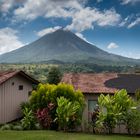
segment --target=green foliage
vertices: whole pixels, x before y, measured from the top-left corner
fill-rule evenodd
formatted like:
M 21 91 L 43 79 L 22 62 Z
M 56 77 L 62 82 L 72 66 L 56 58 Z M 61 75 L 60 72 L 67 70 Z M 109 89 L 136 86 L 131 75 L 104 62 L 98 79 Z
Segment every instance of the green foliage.
M 4 124 L 6 125 L 2 125 L 0 129 L 1 130 L 12 130 L 12 126 L 13 128 L 12 124 Z
M 123 89 L 115 93 L 114 97 L 114 101 L 119 111 L 123 113 L 130 109 L 134 104 L 134 102 L 130 96 L 128 95 L 126 90 Z
M 30 98 L 30 103 L 34 111 L 35 110 L 39 109 L 43 108 L 42 109 L 47 107 L 48 103 L 53 103 L 57 108 L 57 98 L 61 97 L 62 96 L 63 96 L 71 101 L 78 101 L 80 104 L 82 109 L 84 106 L 84 97 L 82 93 L 78 90 L 79 91 L 75 91 L 73 87 L 70 85 L 62 83 L 61 83 L 57 85 L 43 84 L 39 84 L 37 88 L 37 90 L 34 90 L 31 95 Z
M 59 128 L 64 130 L 65 131 L 70 127 L 69 125 L 73 122 L 75 122 L 77 125 L 77 122 L 81 121 L 81 119 L 80 114 L 81 116 L 79 109 L 80 111 L 80 105 L 79 103 L 75 101 L 76 102 L 72 102 L 67 99 L 63 97 L 59 97 L 61 98 L 57 98 L 57 102 L 58 106 L 56 110 L 58 125 L 59 123 Z
M 28 108 L 25 107 L 22 111 L 24 116 L 22 120 L 21 121 L 22 127 L 26 130 L 31 130 L 35 129 L 36 119 L 34 114 L 32 110 Z
M 51 94 L 53 85 L 45 84 L 39 84 L 36 90 L 32 91 L 32 93 L 30 97 L 30 103 L 32 107 L 32 109 L 36 111 L 38 109 L 42 109 L 46 107 L 47 107 L 49 101 L 48 97 L 49 98 L 48 94 Z
M 135 134 L 139 131 L 137 130 L 140 130 L 140 111 L 136 109 L 133 109 L 129 110 L 129 111 L 125 117 L 126 127 L 127 129 L 129 134 Z
M 56 109 L 60 114 L 58 107 L 60 108 L 59 104 L 58 99 L 62 97 L 65 99 L 64 102 L 64 104 L 66 100 L 70 103 L 67 107 L 69 111 L 73 111 L 69 109 L 75 109 L 75 105 L 77 108 L 77 106 L 79 107 L 75 114 L 74 113 L 75 117 L 74 118 L 73 114 L 69 115 L 68 113 L 72 113 L 72 112 L 67 112 L 68 118 L 69 117 L 71 117 L 66 124 L 67 127 L 73 127 L 77 124 L 81 122 L 82 114 L 84 106 L 84 97 L 82 93 L 79 90 L 75 91 L 73 87 L 73 86 L 67 84 L 61 83 L 57 85 L 44 84 L 40 84 L 38 85 L 37 90 L 33 91 L 31 96 L 30 97 L 30 104 L 35 112 L 39 109 L 40 110 L 38 113 L 39 118 L 48 126 L 47 124 L 48 124 L 46 120 L 48 118 L 51 116 L 51 122 L 55 119 L 57 112 L 56 114 Z M 48 112 L 49 111 L 48 110 L 44 110 L 42 109 L 48 108 L 48 106 L 50 103 L 54 105 L 54 109 Z M 45 115 L 40 115 L 42 111 L 42 110 L 44 111 L 42 112 L 47 112 Z M 44 116 L 48 116 L 46 119 L 45 120 Z M 58 115 L 57 118 L 59 118 Z M 41 120 L 40 122 L 42 122 Z
M 20 106 L 21 106 L 21 110 L 25 110 L 23 109 L 27 108 L 31 109 L 31 106 L 29 102 L 22 102 Z
M 100 105 L 100 110 L 98 119 L 97 124 L 98 126 L 102 126 L 103 128 L 103 126 L 107 129 L 105 130 L 109 130 L 109 133 L 112 133 L 112 129 L 114 128 L 117 123 L 117 117 L 119 114 L 119 113 L 116 109 L 118 108 L 114 105 L 114 101 L 113 96 L 107 95 L 106 96 L 102 94 L 101 95 L 98 99 L 99 107 Z
M 19 131 L 23 130 L 23 129 L 22 125 L 18 124 L 19 125 L 14 125 L 12 129 L 13 130 Z
M 140 89 L 137 89 L 135 93 L 136 99 L 139 103 L 140 101 Z
M 61 73 L 59 68 L 57 67 L 52 67 L 49 71 L 47 77 L 47 82 L 50 84 L 57 84 L 61 81 L 62 75 L 62 73 Z
M 86 72 L 90 73 L 93 72 L 91 73 L 97 72 L 95 73 L 104 72 L 115 72 L 119 73 L 124 72 L 130 73 L 131 72 L 135 73 L 135 67 L 127 66 L 120 66 L 110 65 L 108 62 L 108 65 L 105 65 L 105 63 L 101 64 L 98 63 L 94 64 L 78 63 L 80 64 L 48 64 L 44 62 L 45 63 L 40 63 L 34 64 L 36 63 L 24 64 L 0 64 L 0 71 L 11 70 L 23 70 L 27 73 L 29 74 L 36 79 L 44 83 L 47 81 L 47 75 L 49 71 L 52 67 L 56 67 L 59 68 L 62 73 L 75 72 L 75 73 L 78 72 L 86 73 Z
M 105 96 L 106 95 L 102 95 L 98 98 L 98 102 L 100 107 L 99 119 L 97 123 L 107 128 L 108 131 L 109 129 L 109 133 L 112 133 L 112 129 L 118 124 L 122 121 L 126 122 L 125 121 L 125 118 L 127 114 L 127 113 L 131 108 L 132 107 L 134 106 L 134 102 L 129 96 L 127 93 L 127 91 L 123 89 L 124 90 L 121 90 L 117 92 L 116 92 L 114 96 L 113 95 L 109 95 L 109 94 Z

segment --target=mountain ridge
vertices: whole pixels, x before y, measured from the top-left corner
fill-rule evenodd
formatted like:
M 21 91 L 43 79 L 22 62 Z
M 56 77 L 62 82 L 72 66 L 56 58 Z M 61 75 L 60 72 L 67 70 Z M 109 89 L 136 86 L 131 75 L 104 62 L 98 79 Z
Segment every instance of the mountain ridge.
M 31 43 L 16 50 L 0 55 L 0 63 L 34 63 L 45 62 L 55 60 L 59 62 L 66 63 L 104 63 L 104 61 L 107 65 L 107 61 L 110 64 L 124 64 L 128 65 L 136 64 L 140 64 L 138 60 L 125 57 L 109 53 L 83 40 L 77 36 L 73 33 L 67 30 L 60 29 L 52 33 L 44 35 L 44 36 L 37 40 Z

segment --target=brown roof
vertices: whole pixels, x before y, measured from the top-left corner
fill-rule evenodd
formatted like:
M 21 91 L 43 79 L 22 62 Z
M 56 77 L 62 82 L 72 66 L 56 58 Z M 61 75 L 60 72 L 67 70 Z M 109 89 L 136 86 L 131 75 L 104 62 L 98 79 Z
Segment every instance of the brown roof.
M 0 84 L 4 83 L 6 81 L 14 76 L 18 74 L 21 75 L 32 82 L 32 83 L 36 84 L 40 83 L 39 82 L 30 76 L 25 73 L 26 72 L 20 71 L 7 71 L 5 72 L 0 72 Z
M 140 75 L 138 74 L 126 74 L 108 73 L 101 73 L 97 74 L 85 73 L 74 73 L 76 74 L 71 73 L 67 73 L 66 75 L 65 73 L 62 79 L 62 82 L 66 83 L 71 84 L 76 88 L 74 89 L 79 89 L 84 93 L 113 93 L 121 89 L 125 89 L 130 93 L 135 93 L 135 90 L 139 88 L 140 88 Z

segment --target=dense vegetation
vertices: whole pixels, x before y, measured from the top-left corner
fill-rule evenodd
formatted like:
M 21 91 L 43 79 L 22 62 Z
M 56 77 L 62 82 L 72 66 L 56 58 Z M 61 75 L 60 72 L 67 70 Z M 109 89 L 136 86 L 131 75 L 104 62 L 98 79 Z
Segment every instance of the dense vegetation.
M 63 84 L 62 83 L 57 85 L 43 84 L 39 84 L 36 90 L 33 91 L 31 95 L 30 100 L 29 102 L 22 105 L 22 111 L 24 116 L 22 120 L 21 119 L 23 129 L 29 130 L 34 129 L 35 129 L 37 122 L 44 129 L 54 129 L 65 130 L 63 131 L 74 129 L 79 125 L 81 124 L 82 118 L 82 114 L 84 107 L 84 98 L 83 94 L 79 91 L 75 91 L 73 87 L 71 85 Z
M 76 131 L 79 125 L 80 127 L 82 123 L 82 115 L 85 104 L 83 94 L 79 91 L 75 91 L 71 85 L 61 83 L 56 85 L 44 84 L 39 84 L 36 90 L 33 91 L 31 96 L 29 102 L 21 104 L 23 115 L 23 117 L 21 121 L 11 124 L 2 125 L 1 130 L 31 130 L 42 129 L 54 130 L 71 131 Z M 136 134 L 140 129 L 140 90 L 137 90 L 135 98 L 133 98 L 128 95 L 126 90 L 122 89 L 113 95 L 109 95 L 111 94 L 105 95 L 101 94 L 98 98 L 98 110 L 97 108 L 92 112 L 88 112 L 92 119 L 88 122 L 94 133 L 107 133 L 112 134 L 115 127 L 119 127 L 121 131 L 122 125 L 127 130 L 128 134 Z M 88 129 L 88 132 L 91 132 L 91 129 Z M 85 126 L 84 131 L 87 131 Z
M 140 72 L 138 66 L 133 67 L 127 66 L 124 67 L 95 65 L 81 64 L 78 65 L 74 64 L 63 64 L 59 65 L 45 64 L 0 64 L 0 71 L 17 69 L 19 70 L 23 70 L 30 74 L 41 81 L 47 82 L 51 84 L 39 84 L 36 90 L 33 91 L 31 95 L 28 103 L 23 103 L 21 106 L 24 118 L 19 122 L 15 124 L 5 125 L 0 128 L 3 130 L 7 129 L 20 130 L 49 129 L 57 130 L 55 129 L 67 131 L 74 130 L 77 126 L 81 124 L 82 118 L 82 114 L 84 107 L 84 98 L 83 94 L 79 91 L 75 91 L 71 85 L 63 84 L 59 84 L 61 77 L 61 73 L 68 72 L 127 72 L 131 73 L 136 72 Z M 140 108 L 139 110 L 140 102 L 140 90 L 136 90 L 136 100 L 134 100 L 128 95 L 126 90 L 121 90 L 112 96 L 108 95 L 101 95 L 98 99 L 99 109 L 96 115 L 96 121 L 92 120 L 90 124 L 92 126 L 95 133 L 105 132 L 106 133 L 112 133 L 114 128 L 118 126 L 124 125 L 126 128 L 129 134 L 136 134 L 140 127 Z
M 41 82 L 45 82 L 47 81 L 47 77 L 49 70 L 50 72 L 51 67 L 58 67 L 62 73 L 69 72 L 91 72 L 95 73 L 104 72 L 111 72 L 124 73 L 128 72 L 129 73 L 140 72 L 140 67 L 138 66 L 133 67 L 129 66 L 110 66 L 104 65 L 86 64 L 0 64 L 0 71 L 17 69 L 18 70 L 22 70 L 26 72 L 35 78 L 41 81 Z
M 140 109 L 139 107 L 140 103 L 140 99 L 139 101 L 140 94 L 136 93 L 137 95 L 135 99 L 135 100 L 127 94 L 127 91 L 123 89 L 117 92 L 113 95 L 105 95 L 101 94 L 98 99 L 99 108 L 99 112 L 97 118 L 96 125 L 95 127 L 102 129 L 107 133 L 112 133 L 114 128 L 117 126 L 120 126 L 124 125 L 129 135 L 130 134 L 136 134 L 140 128 Z

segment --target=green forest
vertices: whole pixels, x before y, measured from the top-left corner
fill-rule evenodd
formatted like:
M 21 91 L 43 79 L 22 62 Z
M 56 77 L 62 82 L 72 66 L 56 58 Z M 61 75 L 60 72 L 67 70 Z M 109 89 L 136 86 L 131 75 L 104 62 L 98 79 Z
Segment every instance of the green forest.
M 47 78 L 47 75 L 49 71 L 52 67 L 58 67 L 62 74 L 71 72 L 76 73 L 99 73 L 103 72 L 122 73 L 140 73 L 140 66 L 120 66 L 106 65 L 88 64 L 55 64 L 36 63 L 34 64 L 0 64 L 0 71 L 18 70 L 22 70 L 26 72 L 28 74 L 32 76 L 38 80 L 42 82 L 46 82 Z

